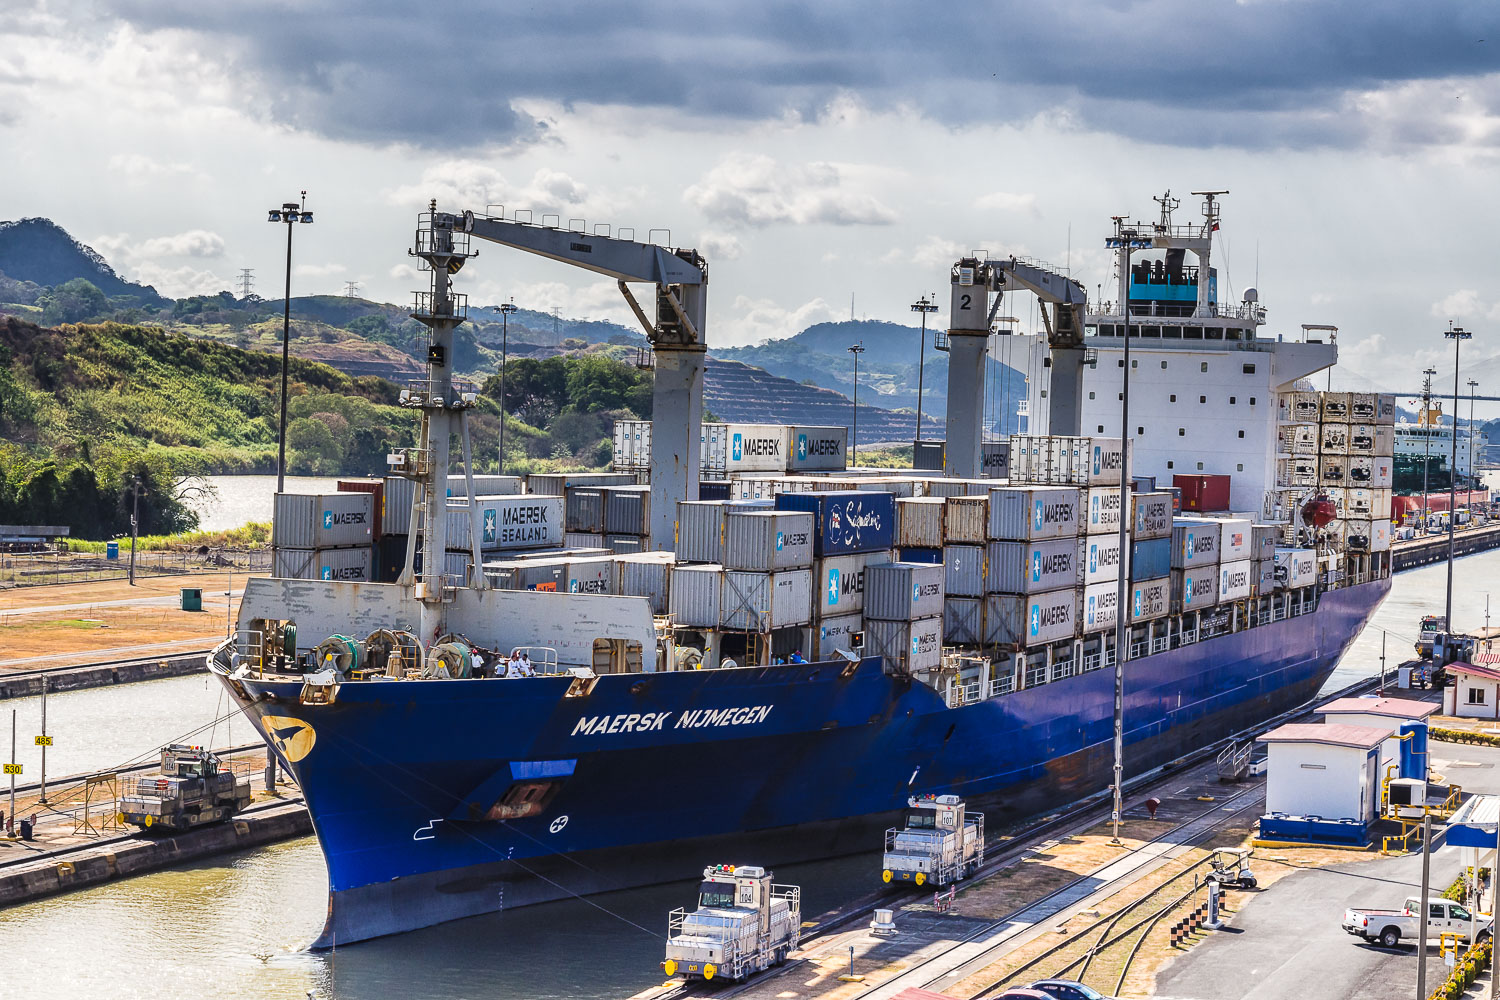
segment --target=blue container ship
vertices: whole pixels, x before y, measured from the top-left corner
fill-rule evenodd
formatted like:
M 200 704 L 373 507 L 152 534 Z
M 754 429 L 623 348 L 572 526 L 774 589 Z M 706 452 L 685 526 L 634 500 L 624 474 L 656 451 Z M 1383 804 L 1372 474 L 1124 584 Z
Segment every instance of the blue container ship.
M 658 352 L 701 336 L 702 304 L 682 263 L 707 273 L 697 256 L 615 240 L 578 252 L 579 235 L 469 215 L 424 214 L 416 252 L 433 266 L 433 289 L 414 314 L 434 329 L 428 381 L 402 395 L 423 419 L 422 447 L 392 455 L 392 473 L 416 480 L 406 572 L 392 585 L 278 578 L 249 580 L 235 634 L 210 656 L 210 665 L 301 786 L 329 872 L 329 917 L 314 947 L 331 947 L 487 912 L 682 878 L 732 852 L 769 865 L 870 850 L 911 794 L 959 794 L 1002 825 L 1099 792 L 1112 783 L 1116 671 L 1123 668 L 1125 773 L 1139 774 L 1312 699 L 1390 588 L 1388 555 L 1343 545 L 1343 525 L 1303 523 L 1300 501 L 1317 489 L 1283 483 L 1274 457 L 1278 396 L 1335 359 L 1333 345 L 1256 338 L 1260 309 L 1193 309 L 1184 288 L 1199 289 L 1170 243 L 1202 248 L 1201 273 L 1218 214 L 1193 227 L 1173 227 L 1166 207 L 1157 234 L 1169 254 L 1162 281 L 1146 282 L 1125 256 L 1118 271 L 1126 297 L 1083 314 L 1100 373 L 1123 347 L 1122 310 L 1152 314 L 1157 342 L 1132 330 L 1132 357 L 1191 369 L 1229 357 L 1237 381 L 1262 360 L 1255 391 L 1268 415 L 1248 417 L 1250 443 L 1149 453 L 1138 439 L 1131 473 L 1165 473 L 1186 455 L 1237 462 L 1260 446 L 1262 463 L 1235 480 L 1233 504 L 1277 534 L 1276 584 L 1227 595 L 1205 611 L 1167 605 L 1168 578 L 1126 581 L 1127 623 L 1115 621 L 1112 582 L 1072 629 L 1036 611 L 1058 594 L 1020 595 L 1019 641 L 956 643 L 930 662 L 914 648 L 871 655 L 854 645 L 801 662 L 777 654 L 778 644 L 806 642 L 816 623 L 757 638 L 653 616 L 647 597 L 498 589 L 483 576 L 482 524 L 462 539 L 447 539 L 449 438 L 466 435 L 464 389 L 441 365 L 461 314 L 448 287 L 472 235 L 561 259 L 587 252 L 596 271 L 658 283 Z M 779 506 L 815 512 L 820 550 L 860 554 L 832 501 L 804 494 Z M 1170 385 L 1142 388 L 1137 419 L 1154 430 L 1174 419 L 1166 394 L 1196 390 L 1176 372 Z M 1052 490 L 1115 490 L 1130 499 L 1129 479 L 1090 483 L 1086 463 L 1039 478 Z M 653 463 L 652 519 L 661 513 L 656 493 L 695 498 L 696 468 L 675 479 Z M 885 559 L 900 541 L 889 525 L 863 525 L 881 543 L 862 552 Z M 448 566 L 413 571 L 418 537 L 426 552 L 449 551 Z M 889 517 L 896 506 L 878 491 L 859 516 Z M 1161 572 L 1158 542 L 1132 562 Z M 1082 405 L 1080 417 L 1107 432 L 1109 415 Z M 513 651 L 531 656 L 521 676 L 496 677 L 512 670 Z M 1142 297 L 1163 288 L 1171 316 Z M 1173 323 L 1198 337 L 1162 336 Z M 661 531 L 653 547 L 670 549 L 672 535 Z M 636 263 L 606 264 L 616 250 Z

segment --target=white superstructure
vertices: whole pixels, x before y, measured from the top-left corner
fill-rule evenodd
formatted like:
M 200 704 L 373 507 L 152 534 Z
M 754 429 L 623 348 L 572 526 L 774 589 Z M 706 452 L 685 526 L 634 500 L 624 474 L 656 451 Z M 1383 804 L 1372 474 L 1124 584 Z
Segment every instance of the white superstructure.
M 1218 192 L 1204 193 L 1203 222 L 1179 226 L 1171 220 L 1177 201 L 1164 195 L 1158 222 L 1129 224 L 1120 219 L 1105 244 L 1114 251 L 1115 300 L 1092 304 L 1085 323 L 1086 362 L 1080 433 L 1119 436 L 1126 302 L 1129 306 L 1131 368 L 1128 435 L 1133 441 L 1132 473 L 1170 484 L 1173 474 L 1210 473 L 1231 476 L 1231 509 L 1270 513 L 1267 497 L 1276 487 L 1278 396 L 1303 378 L 1332 366 L 1338 358 L 1333 331 L 1305 327 L 1294 337 L 1262 337 L 1258 331 L 1267 319 L 1255 289 L 1247 289 L 1240 303 L 1220 303 L 1216 271 L 1210 264 L 1213 234 L 1219 227 Z M 1044 338 L 1026 337 L 1011 356 L 1028 358 L 1030 433 L 1044 435 L 1051 378 Z

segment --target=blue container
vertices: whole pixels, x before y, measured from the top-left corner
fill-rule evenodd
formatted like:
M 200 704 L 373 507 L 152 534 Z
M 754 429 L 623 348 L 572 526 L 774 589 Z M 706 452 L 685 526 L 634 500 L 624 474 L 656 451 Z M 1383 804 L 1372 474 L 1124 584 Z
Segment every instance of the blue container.
M 910 547 L 898 549 L 899 560 L 903 562 L 911 562 L 929 564 L 939 564 L 943 562 L 943 550 L 939 548 Z
M 841 491 L 810 493 L 783 493 L 776 496 L 776 509 L 812 513 L 814 517 L 814 557 L 889 550 L 893 545 L 895 528 L 894 496 L 889 493 L 864 491 Z
M 106 560 L 117 560 L 119 557 L 119 543 L 116 541 L 108 541 L 106 544 Z
M 1401 724 L 1399 734 L 1404 737 L 1410 734 L 1410 738 L 1402 739 L 1400 743 L 1400 777 L 1427 780 L 1428 746 L 1428 725 L 1424 722 L 1406 722 Z
M 729 481 L 720 480 L 718 481 L 700 481 L 698 500 L 703 501 L 726 501 L 731 498 Z
M 1132 542 L 1131 547 L 1131 579 L 1138 581 L 1151 580 L 1169 576 L 1171 571 L 1172 542 L 1170 538 Z

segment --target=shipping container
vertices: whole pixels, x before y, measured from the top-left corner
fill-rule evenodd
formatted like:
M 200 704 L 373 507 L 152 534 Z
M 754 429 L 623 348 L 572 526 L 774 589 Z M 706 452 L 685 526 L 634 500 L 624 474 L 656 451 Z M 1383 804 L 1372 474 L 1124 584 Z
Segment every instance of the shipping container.
M 868 656 L 883 656 L 887 662 L 887 669 L 895 668 L 911 673 L 930 671 L 941 666 L 942 656 L 943 620 L 941 615 L 914 621 L 865 621 L 866 643 L 864 653 Z
M 1079 561 L 1084 585 L 1097 584 L 1118 579 L 1120 569 L 1120 540 L 1118 535 L 1090 535 L 1079 539 Z
M 888 550 L 893 547 L 895 538 L 895 500 L 889 493 L 857 491 L 835 491 L 830 492 L 783 494 L 776 497 L 776 510 L 808 512 L 813 515 L 814 554 L 820 557 L 843 554 Z
M 1281 526 L 1273 524 L 1253 524 L 1252 529 L 1252 543 L 1251 558 L 1260 561 L 1270 560 L 1274 561 L 1276 547 L 1280 543 L 1282 536 Z
M 722 586 L 720 626 L 727 629 L 757 632 L 811 623 L 811 574 L 808 568 L 769 572 L 725 571 Z
M 1150 580 L 1168 577 L 1172 563 L 1173 543 L 1171 537 L 1131 542 L 1131 563 L 1130 576 L 1132 580 Z
M 644 536 L 633 534 L 629 535 L 605 535 L 605 545 L 611 553 L 620 554 L 633 554 L 648 551 L 647 547 L 649 539 Z
M 569 486 L 566 492 L 565 530 L 570 532 L 593 533 L 601 533 L 605 532 L 604 519 L 604 488 L 593 486 Z
M 722 502 L 706 501 L 679 501 L 677 505 L 677 525 L 676 554 L 680 562 L 719 562 L 722 556 L 724 518 L 728 505 Z
M 1396 396 L 1392 394 L 1381 393 L 1376 395 L 1376 413 L 1374 421 L 1377 425 L 1394 425 L 1396 417 Z
M 728 426 L 728 450 L 725 469 L 730 473 L 762 471 L 785 471 L 788 466 L 788 428 L 782 425 L 756 424 L 735 424 Z
M 1343 491 L 1345 498 L 1342 514 L 1344 518 L 1370 520 L 1373 516 L 1375 491 L 1367 488 L 1351 488 Z
M 372 548 L 366 544 L 362 546 L 318 549 L 277 548 L 275 552 L 273 576 L 278 578 L 351 582 L 371 582 L 374 578 Z
M 1377 412 L 1377 398 L 1375 393 L 1349 393 L 1349 423 L 1374 423 Z
M 1121 485 L 1124 466 L 1124 451 L 1120 438 L 1092 437 L 1086 439 L 1086 456 L 1088 463 L 1088 470 L 1084 484 L 1092 487 Z
M 865 571 L 866 594 L 864 612 L 867 619 L 908 620 L 940 616 L 943 612 L 945 570 L 942 566 L 924 563 L 891 562 L 877 563 L 872 562 Z
M 604 533 L 609 534 L 632 535 L 649 535 L 650 486 L 626 486 L 622 487 L 608 487 L 604 489 Z
M 989 493 L 989 536 L 996 540 L 1025 541 L 1077 536 L 1080 528 L 1079 489 L 1071 487 L 1022 486 L 1018 487 L 995 487 Z
M 1393 510 L 1393 494 L 1389 488 L 1377 488 L 1372 490 L 1371 511 L 1371 519 L 1391 519 Z
M 731 484 L 728 480 L 716 481 L 700 480 L 698 491 L 698 501 L 728 501 L 731 496 Z
M 1355 455 L 1348 457 L 1345 464 L 1346 480 L 1349 486 L 1359 488 L 1368 488 L 1372 486 L 1375 472 L 1375 464 L 1378 459 L 1368 455 Z
M 1292 419 L 1300 422 L 1316 424 L 1321 418 L 1321 411 L 1322 401 L 1319 393 L 1301 391 L 1291 394 L 1293 398 L 1292 409 Z
M 1277 586 L 1281 588 L 1298 588 L 1312 585 L 1316 582 L 1317 570 L 1316 552 L 1312 549 L 1286 548 L 1277 548 L 1276 553 L 1276 572 Z
M 1390 550 L 1392 538 L 1391 520 L 1383 518 L 1378 518 L 1372 521 L 1370 548 L 1370 552 L 1384 552 Z
M 500 589 L 539 591 L 553 593 L 567 591 L 567 557 L 554 557 L 549 559 L 488 561 L 483 564 L 484 572 L 494 586 Z
M 1098 583 L 1085 587 L 1083 594 L 1082 623 L 1082 633 L 1086 635 L 1112 631 L 1117 627 L 1117 612 L 1119 597 L 1119 581 Z
M 597 556 L 571 559 L 566 563 L 566 592 L 573 594 L 609 595 L 613 593 L 614 583 L 614 562 L 612 556 Z
M 887 492 L 898 499 L 919 497 L 917 480 L 908 476 L 892 476 L 890 477 L 872 477 L 855 483 L 852 488 L 863 491 L 874 492 Z
M 725 515 L 723 566 L 729 570 L 762 572 L 811 566 L 814 558 L 813 523 L 811 516 L 801 512 L 777 510 L 744 510 L 731 508 Z
M 1274 557 L 1252 561 L 1251 579 L 1252 583 L 1252 596 L 1257 597 L 1270 595 L 1275 591 L 1275 577 L 1276 565 Z
M 1112 533 L 1118 534 L 1120 528 L 1121 506 L 1121 487 L 1092 487 L 1080 492 L 1080 503 L 1085 519 L 1085 533 L 1090 534 Z
M 914 442 L 914 451 L 913 466 L 914 470 L 921 471 L 941 472 L 944 468 L 945 441 L 919 441 Z
M 865 607 L 867 587 L 866 566 L 872 563 L 886 561 L 889 557 L 888 551 L 829 557 L 815 560 L 813 568 L 813 584 L 817 589 L 813 595 L 814 621 L 827 617 L 835 617 L 863 611 Z
M 550 496 L 565 496 L 567 488 L 571 486 L 589 486 L 598 487 L 637 484 L 634 473 L 573 472 L 569 473 L 533 473 L 526 477 L 526 493 Z
M 279 493 L 274 496 L 272 543 L 276 548 L 322 549 L 370 545 L 374 536 L 374 496 L 360 491 L 315 495 Z
M 945 642 L 957 645 L 977 645 L 982 642 L 984 633 L 983 622 L 984 598 L 959 597 L 945 597 L 943 608 L 943 633 Z
M 1229 563 L 1255 557 L 1254 545 L 1253 522 L 1247 518 L 1225 518 L 1220 520 L 1220 534 L 1217 559 L 1222 563 Z
M 1165 491 L 1153 491 L 1134 494 L 1131 498 L 1133 514 L 1131 536 L 1136 541 L 1170 538 L 1174 513 L 1172 493 Z
M 919 497 L 895 500 L 896 522 L 896 545 L 906 547 L 940 548 L 944 541 L 944 532 L 946 501 L 941 498 Z
M 985 594 L 985 547 L 977 545 L 947 545 L 943 550 L 945 573 L 945 595 L 980 597 Z
M 1178 474 L 1173 476 L 1173 486 L 1181 491 L 1180 509 L 1185 512 L 1223 512 L 1230 508 L 1230 476 L 1217 474 Z
M 986 541 L 988 529 L 988 496 L 960 496 L 945 498 L 944 543 L 980 544 Z
M 564 507 L 564 498 L 535 495 L 477 496 L 472 504 L 479 509 L 480 549 L 486 552 L 513 549 L 557 547 L 565 542 L 562 520 Z M 463 549 L 468 548 L 471 520 L 470 509 L 463 500 L 448 501 L 448 548 Z
M 1347 456 L 1331 455 L 1320 455 L 1318 464 L 1320 485 L 1344 486 L 1348 479 L 1348 467 L 1349 460 Z
M 649 471 L 651 460 L 651 421 L 617 420 L 614 425 L 614 436 L 612 468 L 618 471 L 640 472 Z M 727 442 L 727 424 L 706 422 L 700 426 L 700 477 L 723 480 Z
M 898 561 L 942 564 L 944 560 L 942 547 L 904 547 L 897 550 L 897 557 Z
M 991 594 L 986 596 L 985 619 L 985 642 L 992 644 L 1019 647 L 1027 647 L 1071 638 L 1078 634 L 1080 626 L 1080 592 L 1076 589 L 1067 589 L 1048 593 L 1028 595 Z
M 410 524 L 416 485 L 414 481 L 403 477 L 387 476 L 384 480 L 384 486 L 382 502 L 384 508 L 381 518 L 381 534 L 386 535 L 395 534 L 404 535 L 410 533 Z
M 944 498 L 962 496 L 987 496 L 990 489 L 995 488 L 994 480 L 982 479 L 938 478 L 924 480 L 923 490 L 926 496 Z
M 981 442 L 979 476 L 989 479 L 1009 479 L 1009 441 Z
M 668 605 L 676 626 L 717 629 L 721 619 L 721 588 L 724 572 L 721 566 L 713 564 L 674 566 L 671 571 L 668 598 Z
M 1253 586 L 1257 580 L 1254 573 L 1256 561 L 1247 559 L 1221 564 L 1219 568 L 1218 601 L 1224 603 L 1245 599 L 1251 596 Z
M 1132 475 L 1131 480 L 1131 488 L 1133 494 L 1152 493 L 1157 491 L 1156 480 L 1155 476 Z
M 1130 621 L 1139 622 L 1162 617 L 1170 613 L 1171 609 L 1172 582 L 1170 576 L 1160 578 L 1141 580 L 1133 582 L 1130 589 Z
M 384 532 L 384 502 L 385 480 L 372 478 L 362 479 L 341 479 L 336 482 L 337 492 L 356 492 L 369 493 L 372 497 L 372 544 L 378 543 Z
M 1172 566 L 1174 570 L 1211 566 L 1219 562 L 1220 521 L 1203 518 L 1175 518 L 1173 527 Z
M 1349 410 L 1349 392 L 1321 392 L 1321 418 L 1324 423 L 1348 423 L 1350 415 Z
M 813 638 L 811 657 L 815 662 L 831 659 L 841 650 L 858 653 L 857 643 L 862 637 L 865 622 L 861 614 L 853 614 L 830 618 L 826 618 L 815 624 L 811 631 Z
M 1393 457 L 1385 455 L 1378 455 L 1373 457 L 1372 473 L 1369 485 L 1373 488 L 1389 490 L 1393 486 L 1394 464 Z
M 598 548 L 602 550 L 607 550 L 606 537 L 601 533 L 566 532 L 563 544 L 567 549 L 592 548 Z
M 1373 530 L 1373 522 L 1369 519 L 1351 517 L 1341 523 L 1339 534 L 1346 550 L 1353 552 L 1370 552 Z
M 1079 586 L 1083 580 L 1079 560 L 1079 540 L 1074 537 L 1031 542 L 1001 541 L 989 542 L 986 551 L 985 591 L 989 593 L 1032 594 Z
M 485 474 L 473 475 L 475 496 L 503 496 L 518 495 L 523 492 L 523 480 L 516 476 Z M 466 477 L 460 473 L 448 476 L 446 491 L 447 498 L 463 498 L 469 495 Z
M 1350 439 L 1350 426 L 1342 423 L 1324 423 L 1320 430 L 1319 453 L 1323 455 L 1349 455 Z
M 842 471 L 848 466 L 847 438 L 849 429 L 844 426 L 791 425 L 787 430 L 789 446 L 788 456 L 785 468 L 790 471 Z
M 1350 425 L 1348 439 L 1348 455 L 1374 455 L 1376 445 L 1376 429 L 1374 424 L 1363 423 Z
M 1172 590 L 1172 610 L 1176 613 L 1204 610 L 1217 603 L 1219 576 L 1219 568 L 1216 564 L 1187 569 L 1174 569 L 1171 574 Z

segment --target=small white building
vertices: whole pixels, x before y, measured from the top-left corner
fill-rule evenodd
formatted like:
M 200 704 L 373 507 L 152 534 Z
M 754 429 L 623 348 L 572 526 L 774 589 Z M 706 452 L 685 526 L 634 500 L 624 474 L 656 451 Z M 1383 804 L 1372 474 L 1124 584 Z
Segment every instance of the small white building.
M 1337 699 L 1315 710 L 1323 716 L 1325 723 L 1351 725 L 1384 730 L 1388 736 L 1381 748 L 1381 776 L 1383 780 L 1386 766 L 1400 763 L 1400 726 L 1408 722 L 1424 722 L 1440 708 L 1437 704 L 1420 700 L 1389 697 L 1350 697 Z
M 1267 814 L 1261 819 L 1261 836 L 1268 839 L 1317 840 L 1364 843 L 1368 824 L 1375 819 L 1380 800 L 1380 750 L 1390 730 L 1342 723 L 1308 724 L 1286 724 L 1259 738 L 1268 745 Z
M 1484 665 L 1461 662 L 1453 662 L 1445 668 L 1456 677 L 1456 683 L 1444 689 L 1445 714 L 1468 718 L 1500 720 L 1500 665 Z

